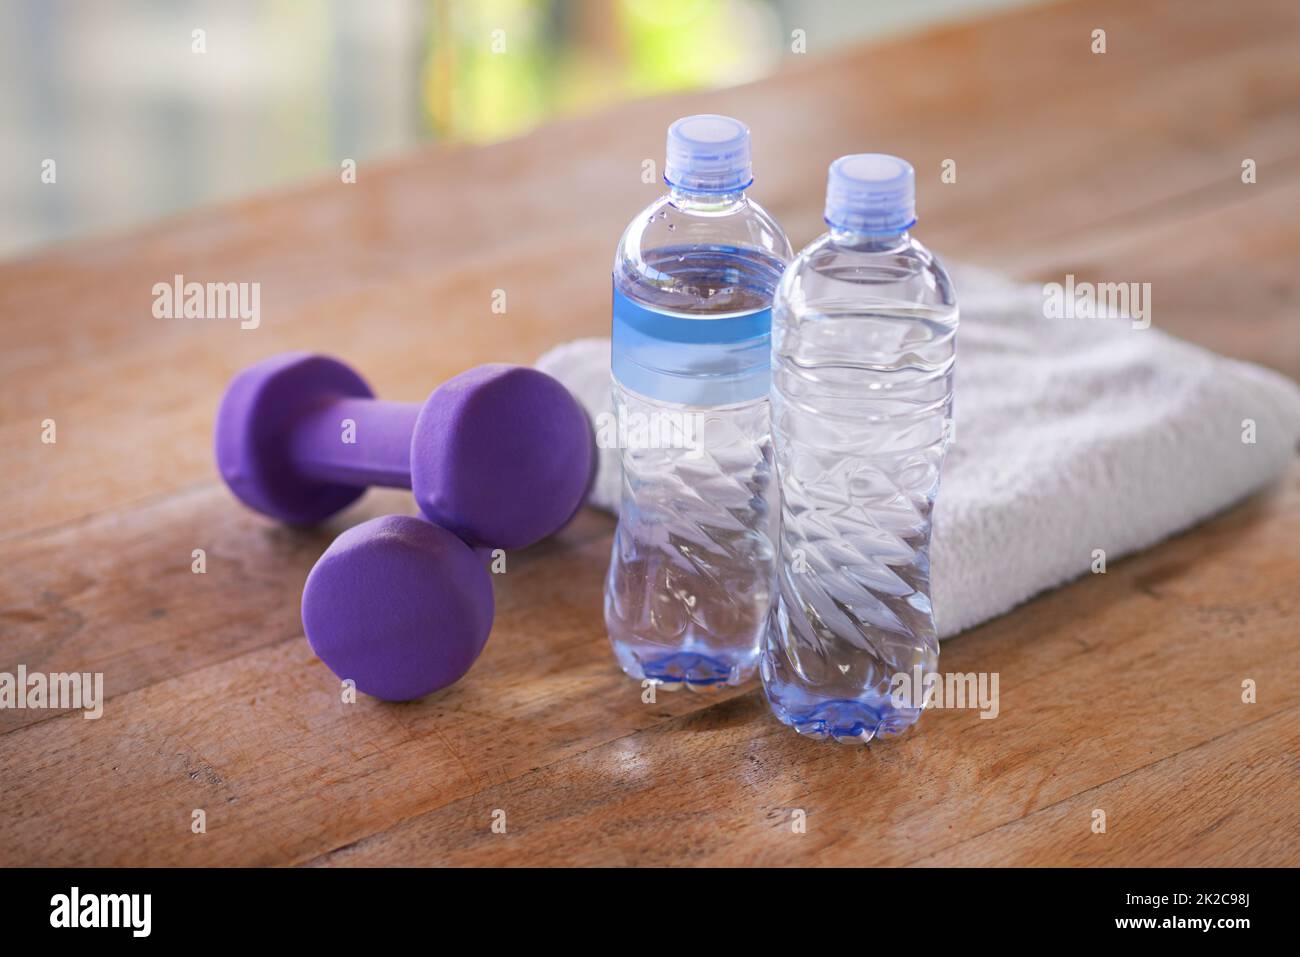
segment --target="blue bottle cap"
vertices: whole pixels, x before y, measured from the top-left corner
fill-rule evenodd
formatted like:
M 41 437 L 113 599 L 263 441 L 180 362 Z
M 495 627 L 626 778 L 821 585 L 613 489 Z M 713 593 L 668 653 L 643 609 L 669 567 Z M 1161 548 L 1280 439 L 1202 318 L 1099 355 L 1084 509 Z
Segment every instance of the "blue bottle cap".
M 702 114 L 677 119 L 668 129 L 664 179 L 670 186 L 690 192 L 711 193 L 725 193 L 745 189 L 753 182 L 749 128 L 739 121 L 722 115 Z
M 824 219 L 831 227 L 859 233 L 888 234 L 905 231 L 915 223 L 915 173 L 910 163 L 892 155 L 867 153 L 843 156 L 832 163 L 829 170 Z

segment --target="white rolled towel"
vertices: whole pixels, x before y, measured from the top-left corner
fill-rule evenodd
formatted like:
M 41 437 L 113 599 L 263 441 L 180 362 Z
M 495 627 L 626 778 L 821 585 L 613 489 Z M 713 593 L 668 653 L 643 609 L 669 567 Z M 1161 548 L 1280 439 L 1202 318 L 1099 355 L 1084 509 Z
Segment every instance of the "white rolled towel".
M 932 549 L 932 599 L 940 635 L 945 638 L 1001 614 L 1037 594 L 1092 570 L 1099 549 L 1108 561 L 1149 546 L 1221 510 L 1280 477 L 1290 467 L 1300 436 L 1300 388 L 1285 376 L 1252 364 L 1231 360 L 1126 319 L 1044 319 L 1043 287 L 1018 284 L 964 267 L 953 271 L 961 310 L 954 394 L 956 437 L 945 462 L 935 513 Z M 593 338 L 571 341 L 547 352 L 536 365 L 566 384 L 593 417 L 611 411 L 609 339 Z M 620 489 L 618 449 L 603 449 L 590 505 L 616 512 Z

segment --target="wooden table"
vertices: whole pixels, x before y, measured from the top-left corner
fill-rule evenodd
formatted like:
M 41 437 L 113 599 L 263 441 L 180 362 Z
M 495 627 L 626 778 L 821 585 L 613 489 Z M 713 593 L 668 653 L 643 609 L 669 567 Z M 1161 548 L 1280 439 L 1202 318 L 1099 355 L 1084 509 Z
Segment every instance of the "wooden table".
M 103 671 L 108 699 L 101 720 L 35 710 L 0 712 L 0 864 L 1300 864 L 1300 475 L 1165 543 L 946 643 L 945 670 L 1000 672 L 1001 717 L 983 722 L 974 711 L 936 711 L 905 737 L 864 750 L 809 743 L 777 724 L 754 687 L 712 696 L 661 694 L 651 706 L 612 663 L 598 609 L 613 522 L 588 512 L 554 540 L 509 558 L 489 648 L 464 682 L 415 704 L 341 703 L 338 684 L 302 638 L 297 601 L 305 574 L 335 533 L 367 516 L 413 509 L 401 492 L 377 492 L 319 531 L 290 531 L 240 507 L 216 478 L 209 442 L 215 405 L 227 379 L 245 364 L 286 349 L 313 349 L 347 356 L 385 396 L 419 400 L 440 380 L 482 360 L 529 362 L 554 343 L 607 329 L 610 253 L 623 224 L 660 189 L 640 181 L 642 159 L 660 160 L 665 124 L 685 112 L 718 111 L 745 117 L 756 133 L 757 196 L 786 224 L 797 246 L 816 235 L 827 160 L 865 147 L 907 155 L 918 168 L 922 238 L 941 253 L 1028 277 L 1152 281 L 1156 325 L 1220 351 L 1300 375 L 1300 6 L 1287 0 L 1239 3 L 1114 1 L 1043 6 L 793 67 L 750 87 L 636 103 L 487 148 L 435 148 L 396 163 L 361 166 L 356 185 L 327 181 L 0 266 L 4 342 L 0 530 L 0 671 Z M 153 284 L 179 273 L 189 280 L 261 282 L 262 326 L 152 318 Z M 1092 29 L 1106 29 L 1108 53 L 1090 53 Z M 1258 682 L 1258 703 L 1241 703 L 1243 679 Z M 956 160 L 957 183 L 939 183 L 943 160 Z M 57 421 L 57 444 L 39 441 L 45 418 Z M 207 573 L 191 573 L 193 549 L 206 549 Z M 1245 158 L 1256 160 L 1258 183 L 1240 181 Z M 1107 833 L 1091 833 L 1094 808 L 1107 812 Z M 507 290 L 507 314 L 493 313 L 493 290 Z M 191 833 L 193 810 L 205 810 L 206 834 Z

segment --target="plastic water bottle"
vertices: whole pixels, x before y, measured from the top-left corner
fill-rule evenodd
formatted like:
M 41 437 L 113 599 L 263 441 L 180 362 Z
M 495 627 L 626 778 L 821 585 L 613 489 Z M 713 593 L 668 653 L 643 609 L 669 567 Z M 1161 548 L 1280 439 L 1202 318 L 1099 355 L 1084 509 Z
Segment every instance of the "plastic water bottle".
M 623 470 L 621 505 L 605 592 L 605 620 L 615 655 L 627 675 L 672 689 L 683 685 L 699 690 L 741 683 L 754 675 L 775 587 L 777 492 L 772 471 L 769 407 L 771 300 L 792 250 L 780 225 L 745 193 L 752 181 L 749 130 L 737 120 L 712 114 L 682 118 L 669 127 L 664 178 L 671 190 L 632 219 L 619 244 L 613 266 L 612 367 L 614 405 Z
M 924 704 L 923 686 L 937 666 L 939 651 L 929 592 L 930 519 L 951 428 L 952 387 L 958 312 L 951 281 L 937 259 L 908 233 L 914 222 L 914 171 L 906 161 L 877 153 L 838 158 L 830 167 L 825 214 L 830 230 L 801 251 L 782 278 L 774 303 L 771 390 L 774 445 L 782 497 L 779 589 L 762 660 L 763 685 L 775 715 L 804 735 L 852 743 L 902 731 L 916 721 Z

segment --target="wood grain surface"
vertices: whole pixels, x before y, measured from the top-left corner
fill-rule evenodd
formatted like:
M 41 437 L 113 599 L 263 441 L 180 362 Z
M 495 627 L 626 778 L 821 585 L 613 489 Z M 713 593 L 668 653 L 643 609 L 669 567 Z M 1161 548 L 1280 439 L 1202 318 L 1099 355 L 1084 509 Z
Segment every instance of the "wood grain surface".
M 755 130 L 756 195 L 787 227 L 797 247 L 816 235 L 827 160 L 865 147 L 907 155 L 918 169 L 921 238 L 942 254 L 1025 277 L 1151 282 L 1157 327 L 1300 378 L 1300 6 L 1287 0 L 1228 3 L 1107 1 L 1039 6 L 789 68 L 752 86 L 634 103 L 484 148 L 437 147 L 394 163 L 362 165 L 355 186 L 331 180 L 1 264 L 0 670 L 104 672 L 107 700 L 101 720 L 48 711 L 0 710 L 0 865 L 65 864 L 853 864 L 1300 864 L 1300 473 L 1190 531 L 944 644 L 944 670 L 1000 672 L 1001 715 L 937 710 L 904 737 L 861 750 L 805 741 L 775 722 L 754 686 L 710 695 L 661 693 L 651 705 L 612 662 L 599 609 L 613 521 L 590 511 L 549 542 L 513 555 L 496 581 L 497 621 L 484 656 L 460 684 L 413 704 L 341 703 L 338 684 L 302 638 L 298 604 L 304 576 L 335 533 L 369 516 L 414 510 L 406 493 L 375 491 L 320 530 L 288 530 L 240 507 L 216 478 L 209 435 L 221 388 L 241 366 L 288 348 L 344 355 L 388 398 L 419 400 L 440 380 L 481 361 L 529 362 L 556 342 L 607 330 L 611 249 L 627 220 L 659 191 L 639 178 L 643 158 L 660 159 L 665 124 L 686 112 L 735 113 Z M 262 325 L 153 319 L 152 285 L 180 273 L 188 280 L 261 282 Z M 43 419 L 58 421 L 57 445 L 40 443 Z M 207 574 L 190 573 L 192 549 L 207 550 Z M 1106 54 L 1089 52 L 1092 29 L 1107 30 Z M 939 183 L 942 160 L 956 160 L 957 183 Z M 1244 679 L 1258 682 L 1258 703 L 1241 703 Z M 508 313 L 492 312 L 493 289 L 508 291 Z M 191 834 L 191 812 L 204 809 L 208 833 Z M 1245 158 L 1258 163 L 1258 183 L 1240 181 Z M 1106 811 L 1107 833 L 1092 833 L 1093 810 Z

